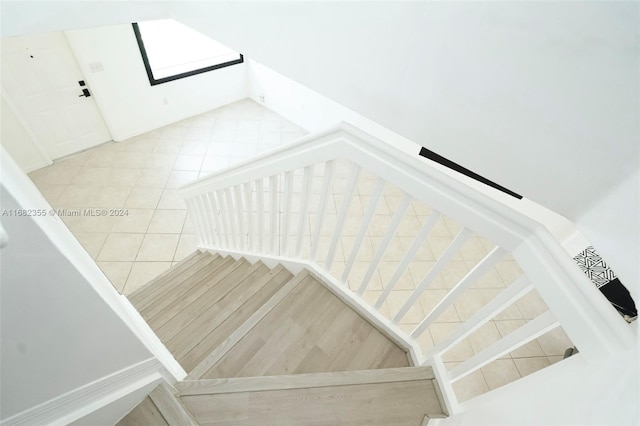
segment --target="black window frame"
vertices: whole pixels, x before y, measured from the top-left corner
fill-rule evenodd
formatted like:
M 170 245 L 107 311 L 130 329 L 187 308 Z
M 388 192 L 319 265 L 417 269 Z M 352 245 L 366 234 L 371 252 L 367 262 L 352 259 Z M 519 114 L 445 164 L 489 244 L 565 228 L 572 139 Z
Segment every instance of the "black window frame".
M 234 65 L 240 64 L 244 62 L 244 56 L 239 53 L 240 58 L 236 60 L 226 62 L 219 64 L 182 73 L 157 79 L 154 78 L 153 73 L 147 54 L 142 35 L 139 28 L 138 23 L 132 23 L 132 25 L 140 52 L 143 60 L 146 72 L 151 86 L 157 85 L 200 74 L 212 71 Z

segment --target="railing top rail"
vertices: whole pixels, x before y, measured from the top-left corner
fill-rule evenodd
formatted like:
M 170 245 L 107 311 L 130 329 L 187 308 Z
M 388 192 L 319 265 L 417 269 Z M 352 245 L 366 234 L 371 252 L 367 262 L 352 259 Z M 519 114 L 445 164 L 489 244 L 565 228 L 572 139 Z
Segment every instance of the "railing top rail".
M 395 148 L 375 137 L 347 123 L 342 122 L 324 131 L 305 136 L 290 144 L 285 145 L 259 156 L 239 163 L 219 172 L 215 172 L 196 181 L 179 188 L 181 195 L 186 198 L 279 173 L 332 159 L 349 159 L 369 169 L 366 159 L 376 159 L 382 166 L 380 170 L 386 180 L 418 198 L 424 198 L 424 190 L 425 186 L 457 204 L 461 202 L 472 208 L 477 213 L 484 212 L 502 225 L 510 224 L 506 227 L 520 239 L 542 225 L 522 214 L 505 206 L 491 197 L 476 190 L 437 169 L 432 167 L 423 159 L 417 155 L 413 157 Z M 420 188 L 411 189 L 401 175 L 411 175 L 413 180 L 420 183 Z M 357 155 L 349 157 L 344 142 L 357 151 Z M 393 168 L 402 172 L 392 173 Z M 341 143 L 340 149 L 335 149 Z

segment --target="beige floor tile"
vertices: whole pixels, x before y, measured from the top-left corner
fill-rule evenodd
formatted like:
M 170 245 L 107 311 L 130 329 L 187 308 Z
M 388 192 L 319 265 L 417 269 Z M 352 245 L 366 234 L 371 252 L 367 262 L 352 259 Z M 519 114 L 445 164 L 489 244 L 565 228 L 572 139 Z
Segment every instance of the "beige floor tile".
M 41 184 L 37 187 L 43 195 L 50 204 L 55 207 L 55 203 L 64 190 L 66 189 L 67 185 L 57 185 L 45 184 Z
M 459 401 L 462 402 L 483 394 L 489 391 L 489 388 L 481 370 L 477 370 L 469 375 L 455 382 L 453 386 L 454 391 Z M 459 362 L 451 362 L 449 363 L 445 363 L 445 367 L 448 371 L 459 364 Z
M 561 327 L 558 327 L 548 332 L 537 339 L 546 356 L 562 356 L 567 348 L 573 347 L 574 345 Z
M 460 250 L 460 254 L 465 261 L 470 262 L 477 263 L 487 256 L 488 252 L 483 245 L 480 240 L 477 236 L 472 236 L 464 243 Z
M 468 319 L 481 308 L 500 293 L 501 289 L 478 289 L 470 288 L 465 291 L 454 303 L 456 309 L 462 321 L 466 321 Z M 495 320 L 516 320 L 523 319 L 523 317 L 516 305 L 511 305 L 495 317 Z
M 134 261 L 144 237 L 144 234 L 133 234 L 111 233 L 108 237 L 100 253 L 96 259 L 100 261 Z
M 412 260 L 419 261 L 435 261 L 435 257 L 431 251 L 427 242 L 428 239 L 424 239 L 419 246 L 418 250 Z M 410 237 L 398 237 L 404 251 L 408 252 L 415 242 L 415 235 Z
M 528 375 L 538 371 L 550 365 L 549 360 L 545 357 L 536 357 L 532 358 L 519 358 L 513 360 L 521 376 L 524 377 Z
M 133 262 L 97 262 L 98 265 L 103 272 L 111 282 L 118 292 L 122 293 L 123 290 L 133 264 Z
M 184 171 L 199 171 L 201 167 L 203 160 L 202 155 L 193 155 L 179 154 L 173 166 L 173 170 Z
M 31 172 L 29 175 L 33 182 L 37 185 L 41 184 L 62 185 L 66 185 L 71 184 L 75 176 L 80 170 L 80 166 L 67 166 L 55 164 L 51 166 Z
M 440 258 L 451 244 L 454 239 L 447 237 L 429 236 L 428 243 L 430 248 L 436 259 Z M 459 252 L 452 257 L 452 260 L 458 261 L 463 260 Z
M 75 233 L 74 235 L 78 240 L 83 247 L 91 257 L 95 260 L 103 246 L 107 238 L 108 234 L 106 233 Z
M 92 154 L 92 151 L 85 151 L 62 158 L 55 161 L 55 164 L 62 166 L 83 166 Z
M 175 233 L 179 234 L 182 232 L 186 216 L 186 211 L 182 210 L 156 210 L 154 214 L 148 229 L 148 233 Z
M 495 268 L 492 268 L 473 284 L 473 288 L 504 288 L 505 284 L 502 279 L 498 272 Z M 465 262 L 469 268 L 473 267 L 467 262 Z
M 386 248 L 384 249 L 384 253 L 382 257 L 382 261 L 389 262 L 397 262 L 401 261 L 405 254 L 405 251 L 402 246 L 398 237 L 393 237 Z M 376 252 L 377 253 L 380 248 L 383 238 L 379 237 L 371 237 L 371 242 Z
M 124 187 L 98 186 L 78 185 L 70 185 L 60 196 L 56 202 L 68 208 L 87 208 L 91 207 L 106 208 L 119 208 L 123 207 L 125 202 L 128 197 L 130 192 L 130 188 Z
M 365 291 L 362 297 L 371 307 L 375 306 L 381 295 L 382 291 L 367 290 L 369 291 Z M 379 310 L 378 310 L 381 315 L 388 319 L 391 319 L 391 315 L 389 309 L 388 304 L 385 300 L 381 305 Z
M 497 264 L 496 268 L 501 276 L 506 285 L 515 282 L 519 277 L 523 275 L 523 271 L 515 260 L 507 260 L 510 258 L 507 256 Z
M 564 359 L 564 356 L 549 356 L 547 357 L 546 357 L 550 364 L 551 365 L 561 361 Z
M 490 390 L 492 390 L 519 379 L 521 377 L 516 365 L 512 359 L 497 359 L 481 369 Z
M 167 209 L 186 210 L 187 206 L 183 199 L 179 196 L 177 190 L 173 189 L 165 189 L 162 194 L 160 200 L 158 204 L 157 209 Z
M 74 177 L 72 183 L 75 185 L 106 185 L 108 181 L 109 173 L 112 168 L 98 167 L 82 167 Z
M 192 253 L 196 251 L 198 247 L 198 239 L 196 235 L 190 234 L 181 234 L 179 240 L 173 260 L 176 262 L 178 262 L 182 260 Z
M 140 175 L 134 185 L 135 187 L 152 188 L 164 188 L 166 185 L 170 175 L 170 170 L 168 170 L 157 168 L 151 168 L 147 169 L 143 169 Z
M 517 306 L 522 313 L 525 319 L 534 319 L 548 310 L 547 306 L 539 295 L 535 289 L 525 295 L 516 302 Z
M 408 300 L 413 293 L 413 291 L 399 290 L 394 290 L 389 295 L 387 301 L 392 316 L 395 317 Z M 400 323 L 418 323 L 424 319 L 424 313 L 421 305 L 419 301 L 416 301 L 398 321 Z
M 162 189 L 156 188 L 141 188 L 133 187 L 124 205 L 125 208 L 134 209 L 155 209 L 157 206 L 163 191 Z
M 123 168 L 133 168 L 140 169 L 144 167 L 148 159 L 150 154 L 146 152 L 124 152 L 119 155 L 114 163 L 114 167 Z
M 509 355 L 513 358 L 522 358 L 543 357 L 547 356 L 536 339 L 512 351 Z M 501 336 L 504 337 L 513 332 L 526 323 L 526 320 L 508 320 L 504 321 L 495 321 L 495 324 Z
M 145 164 L 144 169 L 150 169 L 171 170 L 176 162 L 177 156 L 176 154 L 151 153 L 148 158 Z
M 395 274 L 399 265 L 399 262 L 380 262 L 378 266 L 378 272 L 380 276 L 381 281 L 385 288 Z M 411 275 L 407 268 L 399 277 L 395 283 L 394 289 L 401 290 L 411 290 L 415 289 L 415 284 Z
M 355 291 L 358 291 L 362 284 L 368 272 L 370 266 L 370 262 L 355 261 L 353 265 L 348 277 L 348 284 L 351 289 Z M 377 291 L 383 289 L 381 280 L 378 271 L 374 270 L 366 286 L 367 289 Z
M 446 290 L 430 289 L 426 289 L 420 298 L 420 302 L 425 313 L 425 315 L 431 312 L 436 306 L 445 297 L 448 292 Z M 434 322 L 461 322 L 454 306 L 453 305 L 448 308 L 438 317 L 434 319 Z
M 62 218 L 65 223 L 72 233 L 87 232 L 103 232 L 107 233 L 111 232 L 115 223 L 117 218 L 114 216 L 100 216 L 86 215 L 84 209 L 69 209 L 69 211 L 75 214 L 80 214 L 80 216 L 63 216 Z M 93 212 L 97 209 L 89 209 L 89 211 Z
M 171 267 L 171 262 L 162 262 L 158 261 L 150 262 L 142 262 L 138 261 L 134 262 L 126 283 L 124 287 L 123 294 L 128 295 L 132 293 L 139 288 L 146 284 Z
M 472 348 L 476 354 L 481 352 L 483 350 L 500 340 L 502 336 L 500 334 L 495 324 L 491 321 L 490 321 L 468 336 L 468 340 Z
M 112 232 L 121 233 L 146 233 L 152 218 L 154 210 L 148 209 L 125 209 L 126 215 L 122 216 L 116 217 Z
M 196 232 L 193 221 L 192 216 L 187 211 L 187 213 L 182 233 L 187 234 L 195 234 Z M 257 227 L 252 228 L 257 230 Z
M 146 234 L 140 248 L 140 249 L 135 261 L 172 261 L 174 257 L 179 238 L 179 235 L 171 234 Z
M 439 274 L 442 283 L 446 289 L 451 289 L 461 281 L 468 273 L 470 269 L 464 261 L 453 260 L 448 263 L 445 266 Z M 432 288 L 439 288 L 435 284 Z
M 474 354 L 473 350 L 467 339 L 465 339 L 443 354 L 443 361 L 448 362 L 461 362 L 471 358 Z M 434 323 L 428 327 L 434 342 L 436 345 L 442 341 L 451 333 L 455 331 L 459 327 L 459 323 Z
M 198 171 L 191 171 L 175 170 L 170 173 L 170 175 L 166 185 L 167 188 L 177 188 L 184 185 L 192 182 L 198 179 Z
M 119 156 L 119 152 L 116 151 L 106 150 L 116 146 L 116 144 L 106 144 L 101 146 L 96 150 L 92 152 L 92 153 L 84 164 L 85 167 L 113 167 Z

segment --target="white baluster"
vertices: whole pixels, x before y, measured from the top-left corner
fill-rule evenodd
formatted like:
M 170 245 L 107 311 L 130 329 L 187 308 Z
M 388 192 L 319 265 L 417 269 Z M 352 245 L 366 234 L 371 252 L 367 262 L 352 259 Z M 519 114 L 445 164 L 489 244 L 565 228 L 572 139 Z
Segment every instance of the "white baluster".
M 199 213 L 197 209 L 194 200 L 195 196 L 194 198 L 189 198 L 185 200 L 188 210 L 191 214 L 191 216 L 194 222 L 194 226 L 196 229 L 196 233 L 199 242 L 198 245 L 202 246 L 206 245 L 205 234 L 204 230 L 202 229 L 202 225 L 200 220 Z
M 206 193 L 195 198 L 197 209 L 201 212 L 202 230 L 204 234 L 204 240 L 207 246 L 210 247 L 213 245 L 213 233 L 214 235 L 210 209 L 208 207 L 206 201 Z
M 246 213 L 245 219 L 247 228 L 247 247 L 249 251 L 254 251 L 255 249 L 252 223 L 254 214 L 253 212 L 252 193 L 252 182 L 248 182 L 244 184 L 245 201 Z
M 314 165 L 304 167 L 303 189 L 301 203 L 300 214 L 298 226 L 297 238 L 295 252 L 295 256 L 300 256 L 301 252 L 302 242 L 305 235 L 304 228 L 307 222 L 308 206 L 309 194 L 311 190 L 312 178 L 313 177 Z
M 456 367 L 449 372 L 450 379 L 452 383 L 461 379 L 488 364 L 503 355 L 535 339 L 552 330 L 560 325 L 552 313 L 553 312 L 547 311 L 535 319 L 529 322 L 488 347 Z
M 233 204 L 231 195 L 232 191 L 232 188 L 225 188 L 223 191 L 224 194 L 225 204 L 227 207 L 227 211 L 230 227 L 231 239 L 233 244 L 233 248 L 235 249 L 239 248 L 239 244 L 237 236 L 237 225 L 236 221 L 235 208 Z
M 440 217 L 440 213 L 436 210 L 433 210 L 425 222 L 419 233 L 414 240 L 411 247 L 405 255 L 388 283 L 383 284 L 384 291 L 383 292 L 378 299 L 375 305 L 376 310 L 380 308 L 391 292 L 395 287 L 399 279 L 407 269 L 409 264 L 414 257 L 437 222 Z
M 204 203 L 209 217 L 211 218 L 212 224 L 212 240 L 216 247 L 223 247 L 222 238 L 222 231 L 219 221 L 218 209 L 215 204 L 215 200 L 212 193 L 205 193 L 203 196 Z
M 382 194 L 385 184 L 384 180 L 378 178 L 366 212 L 355 239 L 353 245 L 351 252 L 341 279 L 341 282 L 345 283 L 353 266 L 362 245 L 364 238 L 369 227 Z
M 279 215 L 278 196 L 278 175 L 274 175 L 269 178 L 270 185 L 271 199 L 270 205 L 271 211 L 271 227 L 270 229 L 271 233 L 270 238 L 271 244 L 270 248 L 271 250 L 270 254 L 278 254 L 279 248 L 275 246 L 279 243 L 278 222 Z
M 226 244 L 226 248 L 228 249 L 232 248 L 233 244 L 232 236 L 230 234 L 231 227 L 228 213 L 225 201 L 224 196 L 223 190 L 216 190 L 215 195 L 217 203 L 220 209 L 220 215 L 225 237 Z
M 291 214 L 293 193 L 293 170 L 286 172 L 285 177 L 285 210 L 282 222 L 284 227 L 283 231 L 282 246 L 281 254 L 285 256 L 287 255 L 287 248 L 289 236 L 289 227 L 291 218 Z
M 329 186 L 333 177 L 334 167 L 334 159 L 325 163 L 323 184 L 321 192 L 321 199 L 319 207 L 316 213 L 316 223 L 312 241 L 310 260 L 315 261 L 317 254 L 320 234 L 325 215 L 327 200 L 330 194 Z
M 326 270 L 330 270 L 335 254 L 337 246 L 341 236 L 346 218 L 349 208 L 361 169 L 356 163 L 352 167 L 351 173 L 345 193 L 342 198 L 342 201 L 336 224 L 330 246 L 325 265 Z
M 522 276 L 499 294 L 462 324 L 457 330 L 450 334 L 425 355 L 426 359 L 436 355 L 444 353 L 481 327 L 533 289 L 533 285 L 526 276 Z M 419 338 L 423 331 L 416 328 L 409 336 L 415 339 Z
M 504 256 L 505 252 L 500 247 L 495 247 L 489 254 L 476 265 L 448 292 L 426 316 L 412 333 L 412 335 L 420 335 L 424 330 L 430 326 L 432 322 L 448 309 L 459 296 L 493 267 Z
M 392 218 L 391 222 L 377 250 L 364 278 L 363 279 L 358 290 L 358 294 L 362 297 L 385 252 L 389 244 L 396 233 L 397 229 L 411 202 L 412 198 L 410 194 L 405 193 L 405 194 Z
M 256 182 L 256 194 L 258 209 L 257 220 L 259 247 L 260 252 L 265 252 L 265 246 L 264 242 L 265 238 L 264 231 L 264 194 L 263 179 L 257 179 Z
M 436 263 L 427 274 L 418 287 L 414 291 L 410 297 L 405 303 L 394 317 L 392 321 L 395 323 L 399 322 L 427 288 L 431 282 L 450 260 L 459 250 L 471 234 L 471 231 L 466 228 L 463 228 L 454 239 Z
M 233 189 L 233 193 L 234 203 L 236 211 L 236 219 L 238 223 L 239 241 L 240 245 L 239 248 L 245 251 L 246 247 L 246 223 L 244 219 L 245 213 L 245 208 L 243 205 L 243 198 L 241 192 L 241 185 L 236 185 Z

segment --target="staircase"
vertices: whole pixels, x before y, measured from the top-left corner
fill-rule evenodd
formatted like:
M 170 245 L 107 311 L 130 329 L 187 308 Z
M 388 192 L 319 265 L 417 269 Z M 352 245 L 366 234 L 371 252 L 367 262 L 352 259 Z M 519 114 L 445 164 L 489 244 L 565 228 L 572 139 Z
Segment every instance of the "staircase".
M 188 374 L 186 380 L 176 383 L 174 391 L 165 385 L 157 389 L 121 421 L 121 425 L 144 424 L 188 424 L 189 419 L 195 419 L 196 424 L 399 424 L 418 425 L 426 418 L 444 416 L 432 369 L 428 367 L 413 367 L 405 349 L 366 320 L 328 289 L 324 283 L 306 269 L 294 276 L 281 265 L 270 268 L 260 261 L 252 263 L 243 258 L 237 260 L 206 252 L 196 252 L 130 296 L 131 302 Z

